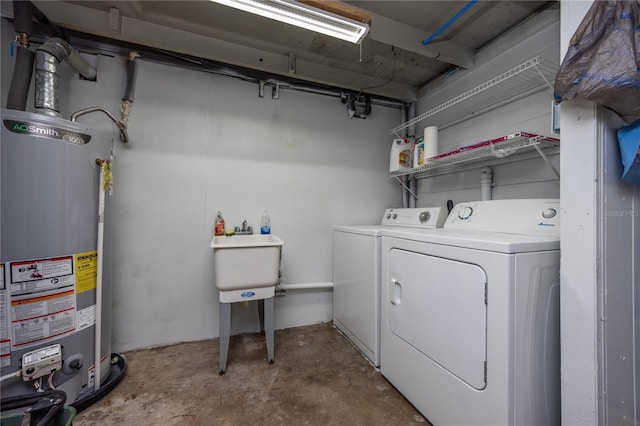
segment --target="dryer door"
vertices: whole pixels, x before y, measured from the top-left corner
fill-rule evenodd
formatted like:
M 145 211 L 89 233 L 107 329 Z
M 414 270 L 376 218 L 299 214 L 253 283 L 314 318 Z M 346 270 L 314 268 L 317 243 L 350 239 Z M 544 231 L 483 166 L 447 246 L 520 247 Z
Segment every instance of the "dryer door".
M 389 280 L 388 287 L 389 293 L 383 303 L 388 303 L 388 326 L 390 331 L 448 371 L 476 389 L 484 389 L 486 385 L 485 365 L 486 361 L 486 322 L 487 308 L 485 294 L 487 279 L 483 269 L 476 265 L 398 249 L 392 249 L 388 256 Z

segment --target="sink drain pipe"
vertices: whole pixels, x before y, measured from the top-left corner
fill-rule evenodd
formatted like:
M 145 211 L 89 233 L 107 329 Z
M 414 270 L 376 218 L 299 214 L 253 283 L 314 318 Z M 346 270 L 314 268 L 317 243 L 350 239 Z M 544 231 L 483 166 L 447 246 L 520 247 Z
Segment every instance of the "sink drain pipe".
M 289 290 L 302 290 L 325 289 L 332 289 L 335 283 L 331 282 L 320 282 L 318 283 L 310 283 L 288 284 L 280 284 L 276 285 L 275 290 L 283 292 Z

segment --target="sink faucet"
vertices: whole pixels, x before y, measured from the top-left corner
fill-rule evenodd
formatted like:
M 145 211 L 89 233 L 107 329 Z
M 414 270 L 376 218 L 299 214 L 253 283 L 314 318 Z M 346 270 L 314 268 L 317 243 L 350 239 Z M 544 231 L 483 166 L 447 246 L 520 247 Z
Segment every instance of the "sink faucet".
M 234 231 L 236 235 L 243 235 L 253 234 L 253 231 L 252 226 L 248 225 L 246 220 L 245 219 L 242 223 L 242 227 L 237 227 L 239 226 L 234 227 Z

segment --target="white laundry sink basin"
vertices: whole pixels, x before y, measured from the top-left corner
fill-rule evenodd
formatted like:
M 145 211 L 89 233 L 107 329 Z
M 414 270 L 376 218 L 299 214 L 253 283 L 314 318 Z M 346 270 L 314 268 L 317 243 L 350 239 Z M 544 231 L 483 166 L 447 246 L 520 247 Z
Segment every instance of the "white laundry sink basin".
M 283 241 L 275 235 L 235 235 L 233 236 L 215 236 L 211 242 L 210 246 L 214 251 L 214 276 L 215 284 L 220 292 L 220 302 L 227 303 L 253 299 L 258 300 L 273 296 L 279 276 L 281 249 Z

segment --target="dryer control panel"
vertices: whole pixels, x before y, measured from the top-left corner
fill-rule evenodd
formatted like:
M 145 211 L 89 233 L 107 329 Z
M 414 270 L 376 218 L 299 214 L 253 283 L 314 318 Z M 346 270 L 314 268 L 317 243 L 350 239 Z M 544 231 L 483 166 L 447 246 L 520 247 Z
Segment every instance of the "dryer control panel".
M 515 199 L 513 200 L 496 200 L 459 203 L 453 208 L 446 221 L 444 228 L 451 229 L 458 229 L 533 235 L 560 236 L 560 204 L 558 199 Z
M 423 228 L 438 228 L 442 227 L 447 216 L 446 210 L 441 207 L 429 207 L 427 208 L 395 208 L 386 210 L 383 216 L 381 224 L 384 226 L 397 226 Z

